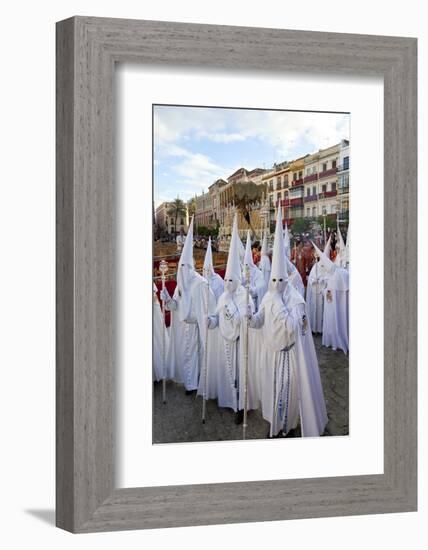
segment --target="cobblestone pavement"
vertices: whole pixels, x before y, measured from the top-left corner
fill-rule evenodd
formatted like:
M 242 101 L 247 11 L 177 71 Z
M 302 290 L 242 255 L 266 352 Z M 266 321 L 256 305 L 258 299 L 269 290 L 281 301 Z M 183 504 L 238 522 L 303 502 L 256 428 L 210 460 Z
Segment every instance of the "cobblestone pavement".
M 167 386 L 167 404 L 162 403 L 162 383 L 154 384 L 153 443 L 236 440 L 242 438 L 242 425 L 238 426 L 234 422 L 234 414 L 231 409 L 219 408 L 215 400 L 207 401 L 206 420 L 204 425 L 201 420 L 202 408 L 202 398 L 194 394 L 186 395 L 183 386 L 168 381 Z M 321 346 L 321 336 L 314 337 L 319 364 L 329 421 L 324 436 L 349 435 L 349 381 L 348 358 L 342 351 L 335 351 Z M 262 439 L 267 437 L 269 430 L 269 423 L 263 419 L 259 410 L 248 412 L 248 418 L 247 439 Z M 300 436 L 299 425 L 294 436 Z

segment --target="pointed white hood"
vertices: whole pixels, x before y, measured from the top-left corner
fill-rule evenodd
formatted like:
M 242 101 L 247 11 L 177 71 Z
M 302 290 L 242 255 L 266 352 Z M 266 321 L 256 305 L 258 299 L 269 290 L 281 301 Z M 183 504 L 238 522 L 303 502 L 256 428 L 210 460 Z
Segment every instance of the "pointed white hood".
M 181 266 L 183 264 L 189 265 L 194 268 L 193 251 L 193 229 L 194 217 L 192 216 L 188 231 L 183 248 L 181 253 L 179 265 Z
M 346 241 L 344 258 L 345 262 L 345 267 L 348 267 L 350 262 L 350 229 L 348 224 L 348 228 Z
M 292 258 L 291 257 L 291 245 L 289 233 L 287 224 L 285 224 L 285 228 L 283 233 L 284 245 L 285 251 L 288 259 Z
M 193 258 L 193 216 L 191 221 L 179 261 L 177 273 L 177 284 L 176 291 L 180 299 L 180 304 L 179 317 L 181 321 L 187 318 L 189 314 L 191 302 L 189 294 L 186 290 L 190 286 L 196 275 Z
M 284 237 L 282 225 L 282 216 L 281 207 L 278 206 L 273 250 L 270 280 L 271 284 L 278 281 L 280 279 L 286 282 L 288 278 L 287 274 L 286 257 L 284 253 Z
M 261 252 L 261 256 L 259 264 L 259 267 L 263 274 L 265 282 L 267 286 L 269 285 L 271 266 L 270 257 L 269 259 L 268 252 L 267 237 L 267 233 L 265 230 L 263 238 Z
M 326 271 L 328 273 L 330 273 L 334 271 L 335 267 L 334 263 L 330 260 L 330 258 L 326 256 L 325 252 L 326 251 L 322 252 L 313 241 L 311 241 L 317 255 L 320 259 L 320 263 Z
M 341 231 L 339 225 L 337 227 L 337 244 L 338 252 L 334 262 L 337 265 L 341 266 L 344 264 L 345 256 L 345 245 Z
M 329 258 L 330 258 L 331 250 L 331 232 L 330 235 L 324 248 L 324 254 Z
M 341 231 L 339 225 L 337 229 L 339 247 L 341 252 L 343 253 L 345 249 L 345 245 Z
M 240 282 L 241 280 L 241 266 L 239 248 L 240 239 L 239 238 L 237 224 L 237 214 L 235 214 L 233 225 L 232 234 L 229 250 L 227 263 L 225 275 L 225 279 L 230 278 L 234 279 Z
M 251 245 L 251 234 L 249 229 L 247 233 L 246 245 L 244 259 L 244 269 L 247 264 L 250 268 L 256 267 L 255 266 L 253 259 Z
M 203 267 L 203 274 L 205 277 L 210 276 L 213 272 L 214 271 L 213 264 L 212 249 L 211 242 L 211 237 L 209 237 Z
M 234 222 L 234 226 L 236 226 L 237 244 L 239 252 L 239 257 L 241 265 L 242 264 L 244 263 L 245 249 L 245 248 L 239 235 L 238 228 L 238 218 L 236 213 L 235 215 Z
M 267 231 L 265 230 L 263 235 L 261 251 L 261 256 L 267 256 L 268 254 L 267 234 Z

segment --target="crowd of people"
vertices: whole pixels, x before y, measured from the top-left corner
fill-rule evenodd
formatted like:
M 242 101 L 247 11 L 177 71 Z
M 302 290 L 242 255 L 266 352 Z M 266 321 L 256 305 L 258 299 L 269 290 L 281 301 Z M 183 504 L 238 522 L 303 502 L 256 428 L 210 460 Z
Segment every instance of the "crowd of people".
M 234 220 L 224 279 L 215 272 L 210 241 L 207 246 L 202 276 L 195 270 L 193 255 L 193 218 L 183 245 L 177 271 L 177 283 L 172 297 L 163 284 L 159 297 L 154 284 L 154 330 L 153 377 L 155 381 L 170 380 L 183 385 L 187 394 L 196 393 L 206 399 L 216 399 L 219 407 L 226 407 L 235 411 L 235 422 L 245 424 L 247 410 L 259 409 L 270 425 L 268 437 L 285 437 L 291 435 L 299 423 L 302 437 L 322 436 L 328 422 L 324 395 L 312 333 L 322 333 L 322 344 L 348 354 L 349 235 L 345 243 L 338 228 L 337 235 L 337 254 L 332 258 L 330 237 L 322 252 L 316 243 L 310 240 L 310 253 L 317 258 L 309 270 L 306 265 L 303 279 L 299 264 L 308 246 L 304 243 L 292 249 L 288 229 L 284 228 L 280 209 L 278 208 L 273 246 L 270 251 L 266 232 L 259 250 L 251 246 L 251 235 L 248 231 L 245 247 L 239 236 L 236 215 Z M 169 310 L 171 318 L 170 327 L 166 329 L 163 314 Z

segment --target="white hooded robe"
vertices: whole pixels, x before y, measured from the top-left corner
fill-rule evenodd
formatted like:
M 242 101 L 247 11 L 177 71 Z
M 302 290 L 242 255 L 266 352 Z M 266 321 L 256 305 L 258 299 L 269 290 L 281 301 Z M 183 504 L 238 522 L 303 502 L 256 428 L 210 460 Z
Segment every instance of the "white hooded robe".
M 296 375 L 296 357 L 293 319 L 285 307 L 280 294 L 268 291 L 263 299 L 259 311 L 251 320 L 251 325 L 254 329 L 261 328 L 263 342 L 261 355 L 263 359 L 259 366 L 260 372 L 260 387 L 262 411 L 263 418 L 270 423 L 270 436 L 275 436 L 282 430 L 285 434 L 297 426 L 299 415 L 299 410 Z
M 216 358 L 216 367 L 209 371 L 208 398 L 217 398 L 219 407 L 231 408 L 235 411 L 244 408 L 244 350 L 246 329 L 246 291 L 241 285 L 232 296 L 226 292 L 220 297 L 216 311 L 216 320 L 220 337 Z M 247 403 L 248 409 L 259 408 L 259 395 L 258 391 L 259 381 L 257 377 L 257 365 L 255 361 L 254 344 L 250 328 L 248 344 L 248 370 Z M 248 303 L 254 312 L 254 305 L 250 296 Z M 202 393 L 201 386 L 198 393 Z M 216 328 L 209 333 L 218 330 Z
M 294 325 L 295 349 L 297 368 L 297 388 L 298 392 L 302 437 L 316 437 L 323 434 L 328 420 L 321 379 L 310 323 L 305 302 L 302 297 L 291 285 L 287 285 L 283 298 L 287 309 L 293 319 Z
M 306 298 L 307 310 L 310 324 L 313 332 L 318 333 L 322 333 L 323 327 L 324 290 L 326 282 L 325 271 L 320 262 L 316 262 L 312 267 L 308 278 L 306 292 Z
M 333 348 L 333 350 L 339 349 L 343 350 L 346 355 L 349 350 L 349 274 L 346 269 L 335 266 L 333 266 L 328 274 L 325 287 L 323 291 L 324 299 L 323 328 L 322 345 Z
M 153 298 L 153 351 L 152 372 L 154 381 L 159 381 L 163 379 L 164 375 L 163 350 L 163 337 L 165 338 L 165 366 L 166 368 L 169 343 L 169 333 L 166 327 L 164 329 L 164 323 L 163 316 L 160 304 L 154 289 Z M 167 367 L 165 373 L 168 374 L 168 370 Z M 165 331 L 164 336 L 163 335 L 163 331 Z
M 171 311 L 170 343 L 167 363 L 170 370 L 170 377 L 179 383 L 183 383 L 187 390 L 194 390 L 198 388 L 199 377 L 204 354 L 207 331 L 207 296 L 208 298 L 208 315 L 214 314 L 216 305 L 214 296 L 211 290 L 207 288 L 207 282 L 202 276 L 195 272 L 193 278 L 184 290 L 178 284 L 172 297 L 178 306 Z

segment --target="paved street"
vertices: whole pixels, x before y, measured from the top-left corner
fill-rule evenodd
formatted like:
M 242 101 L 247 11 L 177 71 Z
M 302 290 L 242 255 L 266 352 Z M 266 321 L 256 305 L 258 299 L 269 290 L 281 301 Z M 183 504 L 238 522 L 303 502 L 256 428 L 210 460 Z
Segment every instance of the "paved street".
M 229 409 L 218 408 L 216 400 L 211 400 L 207 402 L 206 424 L 201 423 L 202 399 L 193 394 L 186 397 L 183 386 L 168 381 L 167 388 L 167 404 L 162 404 L 162 383 L 154 384 L 153 443 L 187 442 L 198 441 L 227 440 L 242 439 L 242 425 L 238 426 L 234 424 L 234 413 Z M 321 347 L 321 336 L 316 336 L 315 341 L 329 420 L 324 435 L 328 436 L 339 435 L 347 435 L 349 431 L 349 382 L 348 359 L 342 351 L 333 351 L 329 348 Z M 262 418 L 260 411 L 248 411 L 247 439 L 265 439 L 269 431 L 269 423 Z M 300 428 L 298 427 L 294 436 L 300 436 Z

